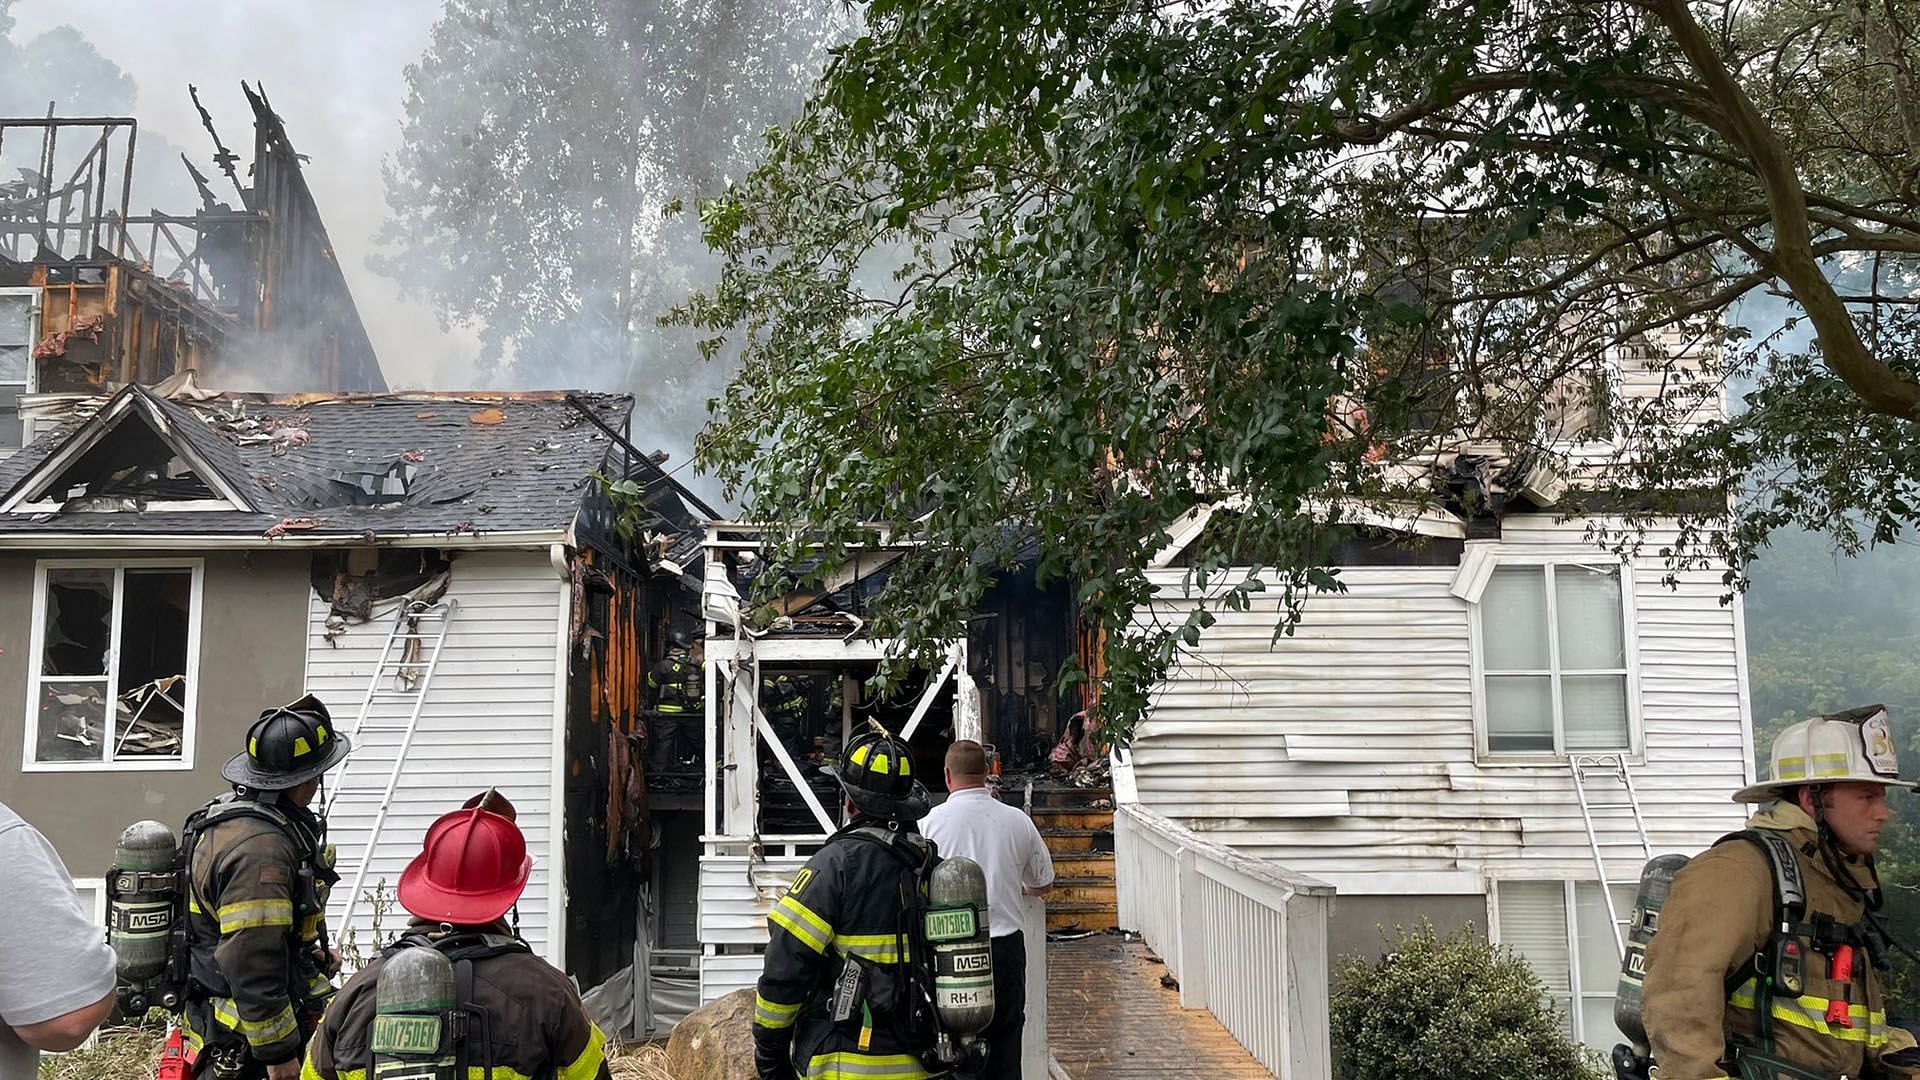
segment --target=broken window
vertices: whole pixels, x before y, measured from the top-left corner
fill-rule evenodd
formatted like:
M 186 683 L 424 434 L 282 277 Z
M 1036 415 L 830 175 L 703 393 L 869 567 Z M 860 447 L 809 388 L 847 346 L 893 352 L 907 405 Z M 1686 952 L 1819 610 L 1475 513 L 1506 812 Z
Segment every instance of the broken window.
M 0 289 L 0 455 L 24 446 L 27 438 L 26 426 L 19 413 L 18 398 L 34 392 L 31 358 L 35 337 L 39 291 L 35 289 Z
M 1487 750 L 1492 753 L 1572 753 L 1630 749 L 1632 734 L 1624 608 L 1620 567 L 1566 563 L 1499 566 L 1493 573 L 1480 600 L 1482 695 Z
M 30 687 L 31 764 L 141 767 L 154 764 L 191 765 L 194 648 L 197 638 L 201 572 L 197 564 L 59 562 L 40 565 L 34 648 L 38 661 Z
M 109 431 L 62 471 L 37 498 L 66 505 L 66 509 L 75 511 L 133 509 L 155 501 L 178 502 L 218 500 L 220 496 L 165 439 L 131 409 Z

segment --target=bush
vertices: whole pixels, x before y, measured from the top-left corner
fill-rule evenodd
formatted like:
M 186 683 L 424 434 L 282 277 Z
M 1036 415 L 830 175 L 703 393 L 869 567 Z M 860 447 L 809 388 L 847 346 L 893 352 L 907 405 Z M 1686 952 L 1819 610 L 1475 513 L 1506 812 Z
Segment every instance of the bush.
M 1603 1080 L 1597 1057 L 1564 1035 L 1542 985 L 1526 962 L 1509 950 L 1493 947 L 1467 927 L 1444 939 L 1425 921 L 1413 930 L 1398 930 L 1398 942 L 1388 939 L 1389 954 L 1376 964 L 1354 956 L 1341 961 L 1331 1004 L 1332 1041 L 1345 1080 Z

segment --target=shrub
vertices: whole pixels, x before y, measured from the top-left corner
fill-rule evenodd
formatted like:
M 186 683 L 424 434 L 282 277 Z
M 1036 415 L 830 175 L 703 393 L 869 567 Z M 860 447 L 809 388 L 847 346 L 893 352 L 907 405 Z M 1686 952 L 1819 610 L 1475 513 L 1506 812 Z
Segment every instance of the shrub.
M 1540 981 L 1523 959 L 1476 936 L 1470 926 L 1442 939 L 1426 921 L 1411 930 L 1399 929 L 1397 942 L 1388 937 L 1389 953 L 1376 964 L 1354 956 L 1341 961 L 1331 1005 L 1332 1038 L 1343 1080 L 1603 1080 L 1597 1057 L 1563 1034 Z

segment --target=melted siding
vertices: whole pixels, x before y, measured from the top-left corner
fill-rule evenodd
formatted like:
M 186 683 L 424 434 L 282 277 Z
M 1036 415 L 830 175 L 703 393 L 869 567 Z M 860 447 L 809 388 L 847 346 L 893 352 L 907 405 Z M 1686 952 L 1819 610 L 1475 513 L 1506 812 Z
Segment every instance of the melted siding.
M 1312 599 L 1294 636 L 1271 640 L 1279 605 L 1272 600 L 1244 613 L 1225 612 L 1157 695 L 1154 713 L 1137 735 L 1133 771 L 1141 802 L 1235 847 L 1311 875 L 1334 875 L 1345 892 L 1370 891 L 1350 876 L 1389 873 L 1593 877 L 1593 863 L 1571 782 L 1565 767 L 1481 764 L 1475 754 L 1471 608 L 1449 592 L 1453 568 L 1347 568 L 1341 576 L 1349 592 Z M 1633 616 L 1646 761 L 1633 772 L 1656 851 L 1698 851 L 1743 820 L 1728 796 L 1746 780 L 1745 702 L 1734 608 L 1722 605 L 1718 571 L 1686 571 L 1668 588 L 1656 538 L 1634 563 Z M 1543 515 L 1508 519 L 1500 551 L 1594 553 L 1582 523 L 1558 524 Z M 1623 814 L 1595 813 L 1603 841 L 1633 839 Z M 1167 615 L 1179 607 L 1180 571 L 1168 571 L 1156 581 L 1167 598 L 1156 605 Z M 1637 857 L 1609 867 L 1612 878 L 1637 875 Z M 1594 801 L 1613 801 L 1605 787 L 1589 785 Z

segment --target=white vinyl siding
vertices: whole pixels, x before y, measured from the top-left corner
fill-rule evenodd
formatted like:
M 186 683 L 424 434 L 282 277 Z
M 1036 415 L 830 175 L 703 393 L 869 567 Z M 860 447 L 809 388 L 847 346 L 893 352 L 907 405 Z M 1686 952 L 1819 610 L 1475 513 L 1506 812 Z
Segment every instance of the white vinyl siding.
M 492 786 L 512 801 L 535 865 L 518 907 L 519 928 L 536 952 L 556 961 L 561 932 L 550 909 L 550 886 L 561 858 L 559 793 L 554 781 L 554 747 L 560 719 L 556 703 L 556 659 L 562 654 L 562 589 L 545 552 L 455 552 L 447 597 L 459 602 L 453 619 L 363 892 L 390 894 L 433 820 Z M 342 789 L 329 820 L 329 836 L 339 849 L 338 868 L 343 877 L 328 906 L 336 923 L 363 853 L 411 706 L 378 701 L 345 766 L 329 776 L 328 786 Z M 377 603 L 372 621 L 350 627 L 331 642 L 326 639 L 328 602 L 309 592 L 307 689 L 324 700 L 342 731 L 351 729 L 392 624 L 393 602 Z M 336 936 L 351 930 L 362 953 L 374 936 L 373 914 L 363 895 L 351 927 L 334 926 Z M 406 925 L 407 915 L 395 907 L 382 917 L 380 933 L 387 937 Z
M 699 868 L 699 935 L 703 954 L 700 961 L 700 1001 L 709 1003 L 734 991 L 755 986 L 763 963 L 761 951 L 769 940 L 767 912 L 809 857 L 782 855 L 751 858 L 744 855 L 709 855 L 701 858 Z
M 1247 854 L 1269 858 L 1351 893 L 1485 893 L 1487 879 L 1525 868 L 1527 877 L 1594 877 L 1593 859 L 1567 768 L 1558 758 L 1494 760 L 1477 753 L 1473 606 L 1451 593 L 1455 567 L 1361 567 L 1340 572 L 1348 592 L 1312 597 L 1294 634 L 1273 640 L 1280 600 L 1258 596 L 1248 612 L 1225 611 L 1160 687 L 1130 753 L 1138 801 Z M 1718 569 L 1678 570 L 1670 587 L 1658 550 L 1669 538 L 1656 531 L 1631 565 L 1628 645 L 1636 668 L 1632 691 L 1642 734 L 1641 760 L 1633 772 L 1655 851 L 1697 852 L 1744 820 L 1729 795 L 1746 782 L 1748 730 L 1736 606 L 1724 605 Z M 1595 561 L 1614 558 L 1587 541 L 1584 523 L 1516 513 L 1506 518 L 1498 557 Z M 1184 611 L 1180 569 L 1155 573 L 1161 595 L 1146 616 L 1176 623 Z M 1602 842 L 1636 839 L 1617 814 L 1597 818 Z M 1588 789 L 1595 802 L 1617 802 L 1617 786 L 1595 780 Z M 1607 876 L 1624 881 L 1638 872 L 1623 860 Z
M 1496 888 L 1496 942 L 1514 949 L 1534 969 L 1562 1021 L 1563 1031 L 1604 1054 L 1624 1040 L 1612 1018 L 1621 961 L 1600 885 L 1590 881 L 1500 881 Z M 1635 898 L 1633 886 L 1614 885 L 1614 907 L 1623 919 L 1631 909 Z

